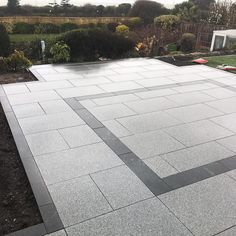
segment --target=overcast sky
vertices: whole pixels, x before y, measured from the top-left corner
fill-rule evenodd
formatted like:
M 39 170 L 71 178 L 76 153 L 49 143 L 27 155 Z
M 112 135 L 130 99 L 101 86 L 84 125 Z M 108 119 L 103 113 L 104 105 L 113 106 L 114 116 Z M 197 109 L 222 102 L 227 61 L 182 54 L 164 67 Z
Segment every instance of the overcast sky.
M 98 5 L 100 4 L 107 5 L 117 5 L 124 2 L 128 3 L 132 3 L 136 0 L 70 0 L 70 3 L 76 5 L 83 5 L 87 3 Z M 25 4 L 38 5 L 38 6 L 42 5 L 46 5 L 49 3 L 55 1 L 53 0 L 20 0 L 21 5 Z M 155 0 L 167 6 L 172 6 L 176 3 L 183 2 L 183 0 Z M 0 0 L 0 5 L 5 5 L 7 4 L 7 0 Z M 58 4 L 59 2 L 60 4 L 61 0 L 56 0 Z

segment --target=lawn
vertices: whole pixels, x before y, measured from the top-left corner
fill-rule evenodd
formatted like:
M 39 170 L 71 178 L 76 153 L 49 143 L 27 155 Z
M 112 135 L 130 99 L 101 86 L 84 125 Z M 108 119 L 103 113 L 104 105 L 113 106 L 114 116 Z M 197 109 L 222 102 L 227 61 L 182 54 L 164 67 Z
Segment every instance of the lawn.
M 8 35 L 10 36 L 10 41 L 13 42 L 20 42 L 31 41 L 37 38 L 44 40 L 48 39 L 53 38 L 59 35 L 60 34 L 12 34 Z
M 216 68 L 219 64 L 220 65 L 224 64 L 234 66 L 236 67 L 236 55 L 231 55 L 227 56 L 217 56 L 204 58 L 209 61 L 207 64 L 208 66 Z

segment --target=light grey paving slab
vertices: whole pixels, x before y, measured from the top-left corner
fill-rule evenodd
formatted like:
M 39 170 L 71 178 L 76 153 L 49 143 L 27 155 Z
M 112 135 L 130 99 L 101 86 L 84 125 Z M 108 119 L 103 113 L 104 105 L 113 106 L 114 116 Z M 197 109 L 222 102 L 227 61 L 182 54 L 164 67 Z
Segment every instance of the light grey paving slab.
M 218 116 L 223 115 L 223 113 L 208 106 L 204 104 L 197 104 L 189 106 L 188 106 L 171 109 L 164 111 L 168 114 L 174 117 L 179 120 L 188 123 L 186 122 L 190 122 L 205 119 Z
M 103 143 L 98 143 L 87 146 L 79 147 L 77 148 L 37 157 L 36 156 L 36 161 L 39 167 L 43 177 L 47 185 L 66 180 L 72 179 L 80 176 L 85 175 L 117 166 L 124 164 L 113 151 L 107 146 Z
M 7 95 L 14 94 L 29 93 L 29 90 L 25 84 L 6 84 L 8 85 L 3 85 L 3 88 L 5 92 Z
M 56 74 L 57 72 L 55 69 L 50 66 L 45 67 L 47 68 L 39 68 L 35 67 L 35 68 L 39 74 L 44 75 L 52 74 Z
M 58 113 L 65 112 L 72 112 L 72 110 L 70 106 L 63 100 L 54 100 L 52 101 L 40 102 L 40 104 L 44 111 L 48 114 Z
M 80 104 L 86 108 L 88 109 L 89 108 L 93 108 L 97 106 L 97 104 L 95 104 L 92 100 L 86 99 L 88 100 L 84 100 L 80 101 Z
M 129 131 L 118 122 L 115 120 L 108 120 L 103 122 L 104 126 L 106 126 L 116 137 L 121 138 L 119 137 L 123 137 L 133 134 Z
M 162 155 L 161 156 L 161 157 L 181 172 L 190 169 L 200 166 L 226 158 L 230 157 L 234 155 L 234 153 L 232 152 L 220 145 L 215 142 L 211 142 L 207 143 L 177 151 Z
M 116 82 L 128 81 L 135 80 L 143 79 L 143 76 L 136 73 L 132 73 L 128 74 L 124 74 L 112 75 L 106 77 L 109 78 L 111 81 Z
M 148 78 L 146 79 L 155 78 L 161 77 L 174 75 L 174 73 L 170 70 L 157 70 L 157 66 L 150 66 L 150 65 L 146 68 L 149 70 L 144 72 L 140 72 L 138 73 L 144 77 L 142 78 Z
M 236 170 L 233 170 L 226 173 L 226 174 L 235 180 L 236 180 Z
M 29 91 L 41 91 L 57 89 L 64 88 L 68 88 L 73 87 L 73 85 L 67 81 L 65 80 L 63 81 L 46 82 L 39 82 L 27 83 L 27 87 L 31 90 Z
M 43 110 L 38 103 L 34 103 L 30 104 L 26 104 L 14 106 L 12 106 L 12 108 L 17 118 L 24 118 L 28 117 L 44 115 L 45 114 Z
M 93 174 L 91 176 L 108 201 L 114 209 L 117 209 L 134 203 L 154 196 L 153 194 L 141 181 L 126 165 L 121 166 L 107 170 Z
M 224 78 L 224 77 L 219 78 L 215 77 L 211 79 L 214 81 L 219 82 L 222 84 L 229 85 L 229 86 L 234 85 L 236 85 L 236 80 L 234 76 L 234 78 L 232 77 L 228 77 Z
M 44 235 L 47 236 L 67 236 L 65 230 L 61 230 L 50 234 Z
M 122 68 L 118 68 L 113 70 L 119 74 L 126 74 L 140 72 L 146 71 L 148 70 L 143 67 L 131 66 L 133 67 Z
M 9 95 L 8 98 L 11 105 L 17 105 L 22 104 L 33 103 L 43 101 L 53 100 L 60 99 L 60 98 L 56 92 L 54 91 L 45 91 L 41 92 L 34 92 L 22 94 L 19 94 Z
M 104 90 L 103 90 L 97 86 L 86 86 L 82 87 L 77 87 L 73 88 L 61 89 L 56 90 L 59 95 L 64 98 L 68 98 L 82 96 L 98 94 L 104 93 Z
M 72 148 L 85 145 L 96 143 L 102 141 L 89 126 L 85 125 L 83 125 L 79 126 L 71 127 L 59 130 L 60 133 L 69 145 Z
M 101 193 L 92 180 L 88 175 L 83 177 L 79 178 L 73 180 L 60 183 L 49 186 L 49 191 L 51 195 L 60 217 L 65 227 L 76 224 L 89 219 L 108 212 L 112 210 L 108 203 Z
M 214 100 L 216 99 L 212 97 L 203 93 L 199 92 L 188 92 L 190 93 L 185 93 L 173 95 L 167 96 L 167 98 L 182 106 L 196 104 Z
M 181 93 L 191 92 L 196 91 L 200 91 L 209 89 L 214 88 L 219 86 L 215 85 L 214 85 L 210 83 L 203 83 L 199 84 L 193 84 L 191 85 L 179 86 L 172 89 L 174 90 Z
M 136 96 L 132 94 L 123 94 L 125 95 L 120 95 L 108 97 L 93 99 L 91 100 L 98 105 L 102 106 L 104 105 L 108 105 L 120 103 L 139 100 L 141 99 Z
M 50 115 L 31 117 L 27 118 L 19 119 L 19 123 L 22 129 L 25 134 L 35 133 L 45 131 L 63 128 L 85 124 L 83 120 L 74 112 L 62 112 L 64 113 L 48 114 Z
M 157 198 L 153 198 L 148 200 L 129 206 L 105 215 L 68 228 L 66 229 L 68 236 L 73 236 L 77 235 L 86 236 L 109 236 L 113 235 L 120 236 L 129 235 L 162 236 L 174 236 L 178 235 L 185 236 L 192 235 Z
M 234 92 L 228 89 L 224 88 L 216 88 L 212 89 L 203 91 L 205 93 L 209 95 L 218 99 L 222 99 L 227 98 L 234 97 L 236 96 L 236 92 Z
M 208 105 L 216 109 L 225 113 L 231 113 L 236 112 L 236 97 L 232 97 L 234 98 L 231 98 L 219 100 L 212 102 L 207 103 L 207 105 Z
M 116 118 L 133 115 L 136 114 L 136 113 L 124 105 L 122 104 L 112 104 L 114 105 L 101 106 L 103 107 L 90 108 L 89 111 L 98 119 L 102 121 L 115 119 Z
M 168 78 L 178 83 L 180 83 L 192 81 L 197 81 L 204 80 L 205 78 L 201 76 L 194 74 L 187 74 L 187 72 L 184 73 L 186 74 L 177 75 L 173 76 L 169 76 Z
M 230 136 L 232 137 L 228 137 L 226 138 L 217 140 L 218 143 L 224 146 L 230 150 L 233 150 L 231 151 L 236 152 L 236 136 Z
M 165 71 L 173 69 L 173 65 L 166 63 L 160 63 L 156 65 L 151 65 L 143 66 L 143 69 L 144 67 L 147 71 L 152 70 L 157 70 L 162 71 L 160 70 L 165 70 Z
M 207 120 L 202 120 L 204 121 L 199 121 L 187 124 L 177 126 L 165 129 L 166 132 L 173 137 L 178 140 L 182 143 L 187 146 L 192 146 L 211 141 L 229 136 L 231 136 L 233 133 L 216 124 L 212 122 Z
M 108 84 L 100 85 L 98 86 L 104 90 L 104 91 L 109 92 L 114 92 L 130 90 L 135 89 L 139 89 L 144 87 L 132 81 L 127 81 L 125 82 L 119 82 Z
M 102 70 L 95 70 L 97 69 L 91 70 L 86 70 L 82 72 L 82 75 L 86 78 L 92 78 L 98 76 L 102 76 L 113 75 L 117 74 L 114 70 L 108 69 L 103 68 Z
M 167 109 L 179 106 L 174 102 L 163 97 L 159 97 L 161 98 L 155 98 L 138 101 L 124 103 L 133 110 L 138 113 L 146 113 L 158 111 Z
M 216 235 L 218 236 L 235 236 L 236 234 L 236 226 L 233 227 L 219 234 Z
M 217 124 L 218 124 L 234 132 L 236 132 L 236 113 L 231 114 L 218 117 L 211 119 L 211 120 Z
M 216 70 L 214 71 L 205 72 L 203 73 L 199 73 L 199 75 L 208 79 L 212 79 L 221 78 L 229 77 L 232 75 L 228 72 L 220 71 L 221 70 Z
M 126 117 L 118 119 L 116 120 L 120 123 L 126 128 L 134 134 L 139 133 L 157 130 L 158 129 L 164 128 L 177 125 L 182 123 L 182 122 L 174 118 L 163 112 L 154 112 L 156 113 L 151 113 L 139 115 L 129 116 L 131 117 Z
M 176 174 L 179 172 L 168 163 L 159 156 L 157 156 L 155 157 L 149 158 L 144 160 L 145 164 L 151 168 L 158 176 L 162 178 L 175 174 Z
M 56 73 L 58 74 L 53 74 L 43 75 L 43 78 L 48 82 L 59 81 L 73 79 L 80 79 L 84 78 L 82 74 L 74 73 Z
M 165 77 L 158 77 L 160 78 L 146 79 L 140 80 L 136 81 L 136 82 L 144 87 L 148 87 L 159 86 L 164 85 L 175 84 L 176 82 L 172 80 Z
M 34 156 L 39 155 L 50 153 L 63 150 L 70 148 L 69 147 L 61 136 L 58 132 L 59 131 L 48 131 L 50 132 L 45 132 L 27 135 L 26 134 L 26 139 L 31 150 Z
M 150 132 L 121 138 L 121 141 L 125 144 L 138 156 L 142 159 L 155 156 L 161 154 L 167 153 L 173 151 L 183 148 L 184 148 L 184 145 L 177 141 L 176 140 L 165 133 L 161 131 L 157 131 L 153 132 Z
M 227 176 L 225 175 L 219 175 L 202 181 L 183 188 L 164 194 L 159 197 L 170 210 L 192 231 L 194 235 L 213 235 L 222 231 L 223 230 L 235 225 L 236 221 L 236 182 Z
M 96 85 L 110 83 L 112 82 L 110 80 L 106 78 L 101 76 L 99 77 L 96 76 L 95 78 L 90 78 L 78 79 L 68 80 L 75 86 L 83 86 Z
M 135 93 L 135 95 L 136 95 L 141 98 L 144 99 L 159 97 L 173 94 L 176 94 L 177 92 L 171 89 L 159 89 L 161 90 L 156 90 L 144 92 Z

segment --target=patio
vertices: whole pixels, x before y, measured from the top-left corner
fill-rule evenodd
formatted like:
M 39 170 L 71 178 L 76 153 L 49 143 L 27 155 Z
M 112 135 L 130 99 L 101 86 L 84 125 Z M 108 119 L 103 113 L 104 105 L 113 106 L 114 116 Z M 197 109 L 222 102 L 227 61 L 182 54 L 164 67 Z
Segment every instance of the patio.
M 16 84 L 4 85 L 0 89 L 1 100 L 41 213 L 44 221 L 34 235 L 66 236 L 87 235 L 91 236 L 120 235 L 174 235 L 211 235 L 228 236 L 236 234 L 236 82 L 235 75 L 202 65 L 178 67 L 153 59 L 129 59 L 102 63 L 32 66 L 31 71 L 40 81 Z

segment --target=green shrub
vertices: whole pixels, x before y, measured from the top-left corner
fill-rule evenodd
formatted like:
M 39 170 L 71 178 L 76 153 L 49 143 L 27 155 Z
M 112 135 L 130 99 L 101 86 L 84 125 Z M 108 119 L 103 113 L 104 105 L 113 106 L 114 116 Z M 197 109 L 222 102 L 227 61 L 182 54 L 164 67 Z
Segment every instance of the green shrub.
M 6 63 L 9 70 L 12 71 L 16 72 L 22 70 L 23 70 L 31 66 L 33 64 L 25 57 L 23 52 L 15 50 L 13 54 L 12 54 L 8 57 L 4 59 Z
M 180 23 L 180 18 L 178 16 L 172 15 L 163 15 L 158 17 L 157 16 L 154 20 L 154 23 L 155 25 L 160 27 L 164 30 L 172 30 L 176 28 Z
M 14 24 L 6 22 L 2 22 L 2 23 L 5 27 L 8 34 L 12 34 L 12 32 L 13 34 Z
M 55 34 L 60 33 L 60 27 L 57 25 L 50 23 L 43 23 L 41 24 L 35 25 L 34 33 L 39 34 Z
M 1 57 L 0 58 L 0 74 L 7 72 L 7 65 L 5 61 L 5 58 Z
M 107 24 L 107 29 L 112 32 L 115 32 L 116 30 L 116 28 L 119 24 L 115 22 L 112 22 Z
M 34 26 L 35 25 L 22 22 L 17 22 L 19 23 L 14 24 L 13 31 L 14 34 L 30 34 L 34 33 Z
M 53 58 L 53 62 L 56 63 L 68 62 L 70 59 L 70 48 L 65 43 L 61 42 L 58 42 L 52 46 L 50 50 L 51 55 L 52 53 Z
M 64 23 L 60 25 L 60 30 L 62 33 L 73 30 L 78 29 L 78 25 L 77 25 L 73 23 Z
M 122 25 L 123 24 L 127 26 L 132 30 L 136 29 L 142 26 L 143 24 L 143 23 L 140 17 L 132 17 L 132 18 L 122 21 Z
M 184 35 L 183 33 L 180 43 L 181 51 L 186 52 L 193 52 L 195 50 L 196 42 L 196 38 L 194 34 L 189 33 L 185 33 Z
M 134 48 L 134 42 L 131 40 L 115 33 L 112 33 L 107 30 L 99 29 L 79 29 L 81 30 L 76 30 L 68 32 L 64 34 L 60 37 L 60 40 L 66 43 L 70 47 L 71 51 L 71 58 L 75 59 L 82 58 L 85 60 L 92 60 L 96 59 L 100 57 L 113 58 L 118 58 Z
M 129 32 L 129 27 L 128 27 L 125 25 L 118 25 L 116 28 L 116 33 L 125 35 L 126 34 Z
M 9 54 L 10 48 L 10 40 L 5 27 L 4 26 L 0 24 L 0 55 L 1 57 L 6 56 Z

